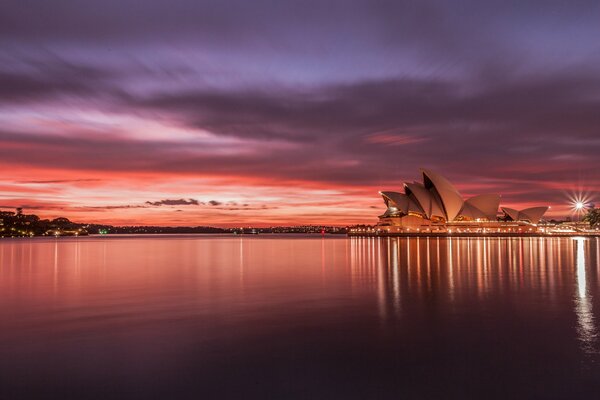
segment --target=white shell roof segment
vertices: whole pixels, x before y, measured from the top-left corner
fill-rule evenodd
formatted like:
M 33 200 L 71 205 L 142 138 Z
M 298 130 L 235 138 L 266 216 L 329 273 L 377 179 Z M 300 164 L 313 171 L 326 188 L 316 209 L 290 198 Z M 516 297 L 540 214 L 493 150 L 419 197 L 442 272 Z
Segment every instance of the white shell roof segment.
M 430 192 L 420 183 L 405 183 L 405 193 L 410 197 L 411 193 L 423 210 L 427 218 L 431 218 L 431 213 L 432 203 L 433 199 Z
M 395 207 L 401 211 L 406 213 L 408 210 L 408 206 L 409 202 L 408 198 L 405 194 L 396 192 L 387 191 L 383 192 L 380 192 L 386 202 L 386 205 L 390 206 L 390 201 L 393 207 Z
M 532 223 L 537 224 L 548 209 L 549 208 L 545 206 L 543 207 L 536 207 L 528 208 L 523 210 L 519 212 L 520 216 L 521 214 Z
M 407 214 L 411 212 L 423 214 L 425 212 L 418 203 L 414 201 L 405 194 L 397 192 L 387 191 L 379 193 L 383 196 L 385 202 L 388 207 L 394 207 L 403 213 Z
M 465 201 L 455 187 L 445 177 L 426 169 L 421 169 L 423 177 L 423 184 L 416 182 L 404 184 L 405 193 L 388 191 L 380 193 L 388 207 L 394 207 L 403 214 L 418 213 L 429 219 L 433 217 L 441 217 L 448 221 L 452 221 L 460 216 L 472 219 L 479 219 L 496 220 L 500 201 L 500 196 L 496 194 L 485 194 L 472 197 Z M 549 207 L 534 207 L 519 211 L 515 209 L 503 207 L 502 211 L 513 220 L 529 221 L 536 225 Z
M 445 178 L 429 170 L 421 169 L 424 179 L 425 187 L 429 189 L 435 189 L 440 197 L 447 221 L 453 221 L 458 215 L 463 206 L 463 198 L 455 187 Z
M 461 216 L 466 217 L 472 219 L 488 218 L 489 219 L 481 210 L 474 206 L 466 202 L 465 203 L 460 214 Z
M 484 217 L 491 220 L 495 219 L 498 211 L 500 200 L 500 196 L 496 194 L 484 194 L 482 195 L 475 196 L 465 201 L 465 206 L 469 205 L 470 206 L 474 207 L 482 213 Z
M 517 221 L 519 216 L 519 212 L 518 210 L 506 207 L 502 207 L 502 211 L 507 215 L 513 220 Z
M 533 207 L 518 211 L 514 209 L 506 207 L 502 207 L 502 211 L 510 218 L 515 221 L 528 221 L 534 224 L 538 224 L 542 217 L 549 207 L 545 206 L 540 207 Z

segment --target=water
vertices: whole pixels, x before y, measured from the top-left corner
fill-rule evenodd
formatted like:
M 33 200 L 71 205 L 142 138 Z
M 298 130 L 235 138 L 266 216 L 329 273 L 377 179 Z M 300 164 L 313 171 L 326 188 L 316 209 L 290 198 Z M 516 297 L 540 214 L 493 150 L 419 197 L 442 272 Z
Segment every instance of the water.
M 599 279 L 600 239 L 562 238 L 417 239 L 280 236 L 143 236 L 0 240 L 0 399 L 62 398 L 66 399 L 151 398 L 211 399 L 216 398 L 554 398 L 597 397 L 600 392 Z

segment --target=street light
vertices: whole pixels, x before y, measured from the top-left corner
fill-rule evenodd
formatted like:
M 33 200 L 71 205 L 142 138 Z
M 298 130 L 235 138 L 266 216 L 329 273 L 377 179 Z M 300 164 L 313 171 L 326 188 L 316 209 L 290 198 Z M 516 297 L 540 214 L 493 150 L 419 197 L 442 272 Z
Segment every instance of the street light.
M 581 216 L 584 211 L 586 207 L 586 204 L 584 200 L 578 199 L 579 200 L 575 200 L 573 204 L 573 209 L 575 210 L 577 217 L 577 222 L 580 222 L 581 220 Z

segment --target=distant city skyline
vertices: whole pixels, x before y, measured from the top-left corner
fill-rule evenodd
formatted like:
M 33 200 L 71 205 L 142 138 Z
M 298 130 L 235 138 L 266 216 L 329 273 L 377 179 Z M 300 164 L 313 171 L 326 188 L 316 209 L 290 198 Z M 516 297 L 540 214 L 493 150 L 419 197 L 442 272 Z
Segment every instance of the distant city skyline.
M 461 1 L 379 2 L 365 1 L 202 1 L 142 2 L 109 0 L 102 2 L 3 2 L 0 12 L 0 211 L 19 207 L 45 218 L 66 217 L 71 220 L 118 225 L 186 225 L 237 226 L 374 224 L 385 208 L 376 192 L 402 189 L 402 182 L 420 179 L 419 166 L 444 173 L 464 196 L 502 192 L 502 205 L 516 209 L 547 204 L 547 218 L 575 216 L 574 204 L 582 201 L 600 204 L 600 43 L 600 3 L 589 1 L 498 2 Z

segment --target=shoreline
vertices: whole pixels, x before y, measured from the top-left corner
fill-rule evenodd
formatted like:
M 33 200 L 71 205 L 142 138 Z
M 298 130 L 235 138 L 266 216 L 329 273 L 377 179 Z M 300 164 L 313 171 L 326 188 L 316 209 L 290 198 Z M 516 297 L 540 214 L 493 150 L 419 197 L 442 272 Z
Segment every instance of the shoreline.
M 544 233 L 479 233 L 469 232 L 451 233 L 443 232 L 439 233 L 431 232 L 378 232 L 359 232 L 347 233 L 347 237 L 418 237 L 432 237 L 436 238 L 445 237 L 456 237 L 479 238 L 509 238 L 532 237 L 542 237 L 546 238 L 557 237 L 579 237 L 600 238 L 600 232 L 596 233 L 586 232 L 576 232 L 550 233 L 552 234 Z
M 187 236 L 185 237 L 202 236 L 210 236 L 233 237 L 243 238 L 244 237 L 260 238 L 279 237 L 296 237 L 331 238 L 335 237 L 358 238 L 459 238 L 548 238 L 556 237 L 565 238 L 600 238 L 600 233 L 584 233 L 580 232 L 576 233 L 555 233 L 551 234 L 537 233 L 488 233 L 484 234 L 480 233 L 446 233 L 424 232 L 414 233 L 363 232 L 359 233 L 336 234 L 328 233 L 324 234 L 314 233 L 271 233 L 249 234 L 219 233 L 131 233 L 109 234 L 69 235 L 52 236 L 48 235 L 0 237 L 0 241 L 7 240 L 55 239 L 56 240 L 65 239 L 104 238 L 108 239 L 142 237 L 155 237 L 159 236 L 166 237 Z

